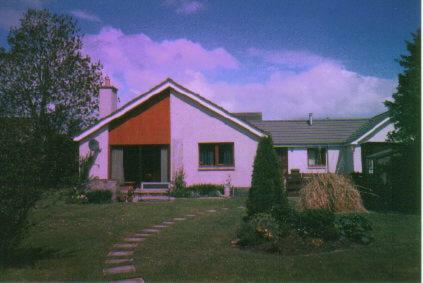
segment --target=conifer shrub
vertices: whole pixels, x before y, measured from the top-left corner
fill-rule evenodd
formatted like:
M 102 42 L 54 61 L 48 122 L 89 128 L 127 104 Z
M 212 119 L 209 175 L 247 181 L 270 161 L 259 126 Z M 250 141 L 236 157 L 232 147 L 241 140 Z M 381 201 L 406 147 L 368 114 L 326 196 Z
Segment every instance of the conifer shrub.
M 250 217 L 258 213 L 269 212 L 275 206 L 282 207 L 288 209 L 288 201 L 286 193 L 283 187 L 279 164 L 273 145 L 272 138 L 270 137 L 263 137 L 260 141 L 258 145 L 254 162 L 251 187 L 249 191 L 247 202 L 247 215 Z

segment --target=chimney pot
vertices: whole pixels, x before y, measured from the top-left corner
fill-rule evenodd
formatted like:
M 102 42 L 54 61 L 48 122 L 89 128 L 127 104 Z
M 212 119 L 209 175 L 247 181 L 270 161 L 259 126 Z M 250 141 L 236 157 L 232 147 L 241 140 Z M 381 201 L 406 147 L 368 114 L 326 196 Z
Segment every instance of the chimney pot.
M 309 122 L 308 120 L 310 127 L 313 123 L 313 113 L 309 113 Z

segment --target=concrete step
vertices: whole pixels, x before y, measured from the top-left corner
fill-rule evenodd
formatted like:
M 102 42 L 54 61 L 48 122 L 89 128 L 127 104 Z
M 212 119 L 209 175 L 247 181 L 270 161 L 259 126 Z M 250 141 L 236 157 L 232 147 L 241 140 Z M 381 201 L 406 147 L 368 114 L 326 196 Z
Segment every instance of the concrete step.
M 135 272 L 136 270 L 134 265 L 127 265 L 125 266 L 119 266 L 107 268 L 103 269 L 103 274 L 106 275 L 111 274 L 128 273 Z
M 168 189 L 137 189 L 133 192 L 135 192 L 135 194 L 152 194 L 160 194 L 158 195 L 167 194 L 165 195 L 169 194 L 170 190 Z
M 141 201 L 170 201 L 176 199 L 173 197 L 166 196 L 160 195 L 143 195 L 139 197 L 140 202 Z

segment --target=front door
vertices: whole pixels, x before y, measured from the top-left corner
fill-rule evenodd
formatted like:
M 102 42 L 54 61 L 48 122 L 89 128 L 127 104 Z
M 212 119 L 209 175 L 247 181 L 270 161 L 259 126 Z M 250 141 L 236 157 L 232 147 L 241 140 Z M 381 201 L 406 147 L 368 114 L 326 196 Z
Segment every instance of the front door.
M 141 182 L 161 182 L 161 146 L 157 146 L 151 145 L 153 146 L 142 146 L 141 149 L 142 150 L 141 157 L 141 166 L 142 170 L 141 175 Z

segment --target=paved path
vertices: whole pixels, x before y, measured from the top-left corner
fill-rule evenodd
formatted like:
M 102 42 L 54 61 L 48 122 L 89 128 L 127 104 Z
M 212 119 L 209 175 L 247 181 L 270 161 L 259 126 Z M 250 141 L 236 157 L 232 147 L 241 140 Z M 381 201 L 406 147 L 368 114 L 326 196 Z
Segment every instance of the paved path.
M 193 219 L 199 215 L 210 215 L 220 211 L 226 211 L 230 208 L 225 207 L 217 209 L 210 209 L 196 213 L 198 214 L 187 214 L 182 217 L 176 217 L 171 220 L 163 221 L 163 222 L 141 230 L 126 237 L 120 242 L 114 244 L 112 248 L 107 255 L 104 263 L 105 267 L 103 270 L 103 275 L 106 276 L 117 274 L 128 274 L 128 279 L 121 280 L 116 282 L 122 282 L 126 283 L 133 282 L 144 282 L 144 279 L 140 277 L 134 278 L 129 275 L 133 274 L 137 270 L 132 257 L 136 248 L 149 237 L 157 235 L 162 230 L 189 219 Z

